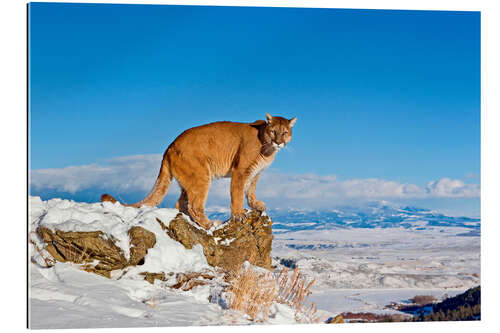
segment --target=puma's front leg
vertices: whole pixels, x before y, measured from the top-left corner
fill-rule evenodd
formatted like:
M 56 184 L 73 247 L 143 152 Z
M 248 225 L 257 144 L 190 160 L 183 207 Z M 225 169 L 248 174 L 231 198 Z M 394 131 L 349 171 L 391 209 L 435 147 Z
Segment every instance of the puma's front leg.
M 256 175 L 251 181 L 246 191 L 247 202 L 249 207 L 255 210 L 262 212 L 266 210 L 266 205 L 255 196 L 256 185 L 258 180 L 259 175 Z
M 241 222 L 245 220 L 246 216 L 243 209 L 244 201 L 244 188 L 247 177 L 241 172 L 236 172 L 236 171 L 232 173 L 231 184 L 231 218 L 237 222 Z

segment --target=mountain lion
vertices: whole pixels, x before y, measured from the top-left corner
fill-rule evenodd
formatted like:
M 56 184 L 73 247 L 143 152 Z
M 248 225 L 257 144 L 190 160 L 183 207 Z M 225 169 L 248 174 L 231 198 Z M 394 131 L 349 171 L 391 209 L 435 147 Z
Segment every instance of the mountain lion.
M 256 198 L 255 191 L 259 174 L 273 162 L 276 152 L 282 148 L 291 140 L 293 127 L 296 121 L 296 117 L 289 120 L 282 117 L 276 117 L 266 114 L 266 121 L 258 120 L 252 123 L 241 123 L 224 121 L 212 123 L 192 128 L 185 131 L 175 139 L 164 153 L 159 174 L 153 188 L 147 196 L 139 202 L 126 206 L 139 207 L 143 205 L 150 206 L 156 206 L 160 204 L 167 192 L 173 177 L 177 180 L 181 188 L 181 194 L 176 204 L 178 210 L 188 215 L 203 228 L 208 229 L 214 224 L 205 216 L 204 207 L 212 178 L 231 177 L 230 193 L 231 197 L 231 218 L 240 222 L 244 220 L 245 216 L 243 208 L 245 194 L 250 208 L 260 211 L 265 211 L 267 206 Z M 101 201 L 117 202 L 114 198 L 107 194 L 102 194 Z

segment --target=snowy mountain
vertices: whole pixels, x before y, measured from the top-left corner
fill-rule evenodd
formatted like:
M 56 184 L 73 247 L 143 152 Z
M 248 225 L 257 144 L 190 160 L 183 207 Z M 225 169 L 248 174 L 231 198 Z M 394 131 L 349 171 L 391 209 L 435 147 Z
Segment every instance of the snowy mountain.
M 472 234 L 479 235 L 480 227 L 480 219 L 465 217 L 451 217 L 438 212 L 420 208 L 407 206 L 399 207 L 384 202 L 380 202 L 361 207 L 353 207 L 345 206 L 337 209 L 325 210 L 274 209 L 267 212 L 274 222 L 273 229 L 275 233 L 289 232 L 303 230 L 326 230 L 344 228 L 403 228 L 411 230 L 422 230 L 426 228 L 445 227 L 458 227 L 467 229 Z M 229 210 L 216 208 L 209 211 L 211 218 L 227 219 L 229 215 Z

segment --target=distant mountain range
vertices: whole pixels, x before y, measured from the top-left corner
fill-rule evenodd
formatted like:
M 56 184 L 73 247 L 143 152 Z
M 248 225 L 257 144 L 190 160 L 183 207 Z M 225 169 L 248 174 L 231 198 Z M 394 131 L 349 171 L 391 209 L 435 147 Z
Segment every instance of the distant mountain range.
M 461 236 L 478 236 L 480 231 L 480 219 L 465 217 L 456 217 L 448 216 L 438 212 L 411 206 L 399 207 L 382 202 L 368 204 L 363 207 L 355 207 L 347 206 L 336 209 L 326 210 L 273 209 L 266 212 L 274 220 L 273 229 L 277 232 L 284 232 L 315 229 L 316 230 L 342 228 L 399 228 L 422 230 L 431 227 L 461 227 L 471 230 Z M 208 208 L 209 218 L 225 220 L 229 219 L 229 209 L 212 209 Z

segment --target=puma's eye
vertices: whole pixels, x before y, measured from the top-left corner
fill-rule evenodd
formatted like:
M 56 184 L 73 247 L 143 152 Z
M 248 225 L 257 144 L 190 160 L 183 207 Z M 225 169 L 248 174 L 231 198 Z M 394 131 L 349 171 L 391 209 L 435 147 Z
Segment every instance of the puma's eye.
M 286 135 L 288 134 L 288 131 L 284 131 L 283 134 Z

